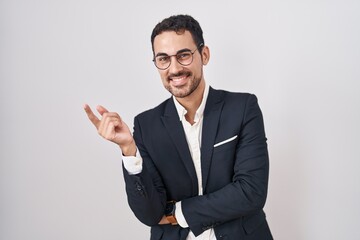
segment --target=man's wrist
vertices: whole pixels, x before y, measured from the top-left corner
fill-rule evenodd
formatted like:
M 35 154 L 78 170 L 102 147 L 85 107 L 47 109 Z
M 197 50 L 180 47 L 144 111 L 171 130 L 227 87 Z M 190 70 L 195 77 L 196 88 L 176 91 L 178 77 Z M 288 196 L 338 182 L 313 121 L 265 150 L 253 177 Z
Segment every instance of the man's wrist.
M 170 224 L 175 225 L 177 225 L 178 224 L 175 216 L 176 204 L 176 202 L 174 201 L 169 201 L 168 203 L 167 201 L 165 212 L 165 216 L 167 220 L 168 220 Z
M 131 143 L 130 143 L 126 145 L 119 145 L 121 149 L 123 155 L 126 156 L 136 156 L 136 152 L 137 150 L 136 145 L 134 140 L 132 140 Z

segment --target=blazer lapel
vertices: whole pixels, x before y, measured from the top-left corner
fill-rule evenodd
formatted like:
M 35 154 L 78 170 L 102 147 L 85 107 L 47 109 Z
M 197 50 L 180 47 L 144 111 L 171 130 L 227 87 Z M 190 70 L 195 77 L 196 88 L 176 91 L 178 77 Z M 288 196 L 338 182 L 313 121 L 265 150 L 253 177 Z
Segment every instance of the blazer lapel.
M 175 105 L 172 98 L 169 99 L 165 108 L 164 114 L 165 115 L 161 117 L 164 125 L 167 131 L 177 150 L 180 157 L 184 164 L 187 171 L 191 178 L 193 187 L 192 188 L 193 196 L 198 194 L 198 182 L 194 166 L 190 152 L 183 127 L 178 115 Z
M 204 194 L 206 191 L 206 185 L 209 173 L 211 162 L 212 155 L 213 151 L 213 147 L 215 142 L 215 138 L 217 134 L 218 125 L 223 105 L 222 92 L 215 90 L 210 87 L 209 93 L 206 105 L 204 112 L 203 126 L 202 131 L 201 159 L 202 176 L 203 188 Z

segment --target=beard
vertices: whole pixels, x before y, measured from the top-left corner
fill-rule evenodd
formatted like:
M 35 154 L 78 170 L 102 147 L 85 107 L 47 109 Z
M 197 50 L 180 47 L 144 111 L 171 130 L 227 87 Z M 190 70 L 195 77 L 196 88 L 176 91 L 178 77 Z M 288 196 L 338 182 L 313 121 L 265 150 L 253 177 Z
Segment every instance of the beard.
M 172 81 L 170 79 L 173 77 L 186 76 L 191 79 L 188 80 L 187 84 L 182 86 L 176 87 L 169 84 L 169 83 L 165 85 L 165 88 L 174 96 L 178 98 L 182 98 L 186 97 L 190 95 L 196 90 L 200 83 L 202 78 L 202 74 L 201 72 L 201 76 L 197 77 L 192 74 L 191 72 L 185 71 L 181 71 L 181 72 L 171 75 L 168 77 L 168 81 Z

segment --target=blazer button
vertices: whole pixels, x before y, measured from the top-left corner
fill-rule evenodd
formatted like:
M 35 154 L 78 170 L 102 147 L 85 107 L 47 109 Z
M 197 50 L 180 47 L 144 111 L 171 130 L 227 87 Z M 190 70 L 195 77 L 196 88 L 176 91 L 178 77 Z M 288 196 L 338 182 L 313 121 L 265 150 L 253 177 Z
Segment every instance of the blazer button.
M 137 182 L 135 186 L 138 191 L 141 191 L 142 190 L 142 186 L 138 183 Z

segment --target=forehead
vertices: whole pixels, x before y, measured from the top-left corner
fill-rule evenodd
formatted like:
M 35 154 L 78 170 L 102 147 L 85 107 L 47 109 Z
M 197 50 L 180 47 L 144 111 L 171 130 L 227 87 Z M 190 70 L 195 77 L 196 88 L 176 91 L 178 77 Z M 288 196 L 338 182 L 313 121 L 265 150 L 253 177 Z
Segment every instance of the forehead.
M 154 42 L 154 53 L 156 54 L 160 52 L 165 53 L 171 54 L 175 53 L 179 50 L 186 48 L 192 49 L 192 48 L 196 47 L 195 43 L 192 36 L 190 32 L 186 30 L 186 31 L 178 33 L 174 31 L 165 31 L 155 37 Z

